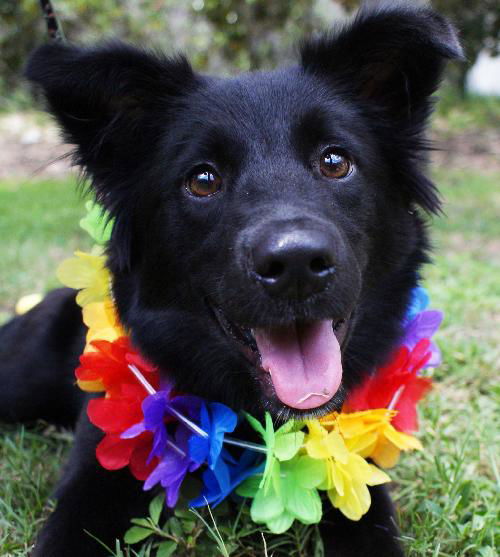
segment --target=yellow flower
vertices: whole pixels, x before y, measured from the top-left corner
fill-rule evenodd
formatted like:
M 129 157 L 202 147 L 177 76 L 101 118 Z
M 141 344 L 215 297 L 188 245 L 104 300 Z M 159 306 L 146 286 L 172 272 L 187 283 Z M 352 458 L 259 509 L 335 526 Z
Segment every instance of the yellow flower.
M 357 454 L 350 453 L 347 464 L 337 463 L 337 473 L 340 478 L 340 490 L 337 484 L 334 489 L 329 489 L 327 493 L 332 505 L 337 508 L 348 518 L 355 521 L 359 520 L 369 509 L 371 502 L 371 497 L 367 486 L 372 486 L 390 482 L 390 478 L 386 473 L 369 463 Z
M 325 483 L 319 488 L 324 489 L 331 489 L 334 485 L 336 488 L 341 487 L 342 481 L 337 469 L 337 464 L 342 463 L 347 464 L 349 457 L 349 453 L 344 441 L 339 433 L 336 430 L 328 431 L 316 420 L 311 420 L 306 422 L 308 429 L 308 433 L 305 443 L 305 449 L 311 458 L 325 460 L 327 471 Z
M 419 440 L 410 435 L 397 431 L 391 423 L 392 418 L 396 415 L 395 411 L 384 409 L 375 409 L 350 413 L 341 413 L 335 416 L 337 426 L 348 447 L 349 451 L 359 454 L 363 458 L 370 458 L 379 466 L 383 468 L 391 468 L 398 462 L 401 451 L 416 450 L 421 450 L 422 446 Z
M 121 337 L 127 335 L 119 321 L 113 302 L 109 298 L 102 302 L 94 302 L 86 305 L 83 309 L 83 320 L 88 329 L 86 337 L 86 343 L 85 352 L 95 350 L 90 343 L 94 340 L 105 340 L 111 342 Z
M 75 251 L 75 257 L 62 262 L 57 271 L 58 279 L 67 286 L 80 290 L 76 297 L 77 302 L 82 308 L 93 302 L 104 301 L 109 295 L 111 277 L 109 272 L 105 266 L 106 257 L 100 254 Z
M 353 520 L 358 520 L 368 511 L 371 501 L 367 485 L 376 485 L 390 481 L 389 476 L 374 466 L 368 463 L 359 455 L 350 451 L 336 425 L 337 414 L 329 422 L 330 430 L 326 429 L 320 422 L 315 420 L 307 421 L 308 433 L 305 444 L 305 449 L 311 458 L 324 460 L 326 468 L 326 480 L 317 488 L 327 490 L 329 498 L 334 506 L 340 510 L 344 515 Z

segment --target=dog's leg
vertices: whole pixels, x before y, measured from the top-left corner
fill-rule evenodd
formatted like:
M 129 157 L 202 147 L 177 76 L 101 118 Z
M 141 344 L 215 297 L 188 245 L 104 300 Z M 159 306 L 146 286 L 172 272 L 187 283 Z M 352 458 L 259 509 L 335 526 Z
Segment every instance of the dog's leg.
M 397 539 L 399 534 L 395 519 L 393 505 L 387 490 L 384 486 L 369 487 L 372 501 L 369 511 L 358 521 L 353 521 L 346 518 L 338 511 L 331 515 L 326 516 L 321 526 L 321 533 L 324 541 L 326 557 L 404 557 L 404 553 Z
M 84 346 L 85 329 L 82 321 L 81 310 L 75 302 L 75 291 L 70 289 L 57 289 L 48 294 L 45 299 L 26 314 L 14 318 L 0 329 L 0 421 L 13 422 L 27 422 L 42 418 L 52 423 L 70 426 L 74 425 L 86 396 L 75 386 L 74 370 L 78 364 L 78 357 Z
M 88 422 L 85 412 L 82 413 L 77 426 L 75 443 L 62 477 L 55 491 L 56 507 L 40 534 L 32 557 L 97 557 L 110 555 L 95 538 L 114 550 L 116 539 L 120 539 L 129 526 L 131 518 L 145 516 L 147 512 L 147 505 L 151 498 L 151 493 L 142 491 L 142 483 L 135 479 L 128 470 L 108 471 L 102 468 L 98 463 L 95 456 L 95 448 L 103 435 Z

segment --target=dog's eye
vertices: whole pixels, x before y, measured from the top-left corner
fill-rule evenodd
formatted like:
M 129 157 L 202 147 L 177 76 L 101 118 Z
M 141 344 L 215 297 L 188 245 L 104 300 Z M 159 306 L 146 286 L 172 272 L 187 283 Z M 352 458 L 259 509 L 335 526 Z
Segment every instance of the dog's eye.
M 344 178 L 350 174 L 352 170 L 352 164 L 349 158 L 340 148 L 329 147 L 323 151 L 320 157 L 319 166 L 321 172 L 326 178 L 337 179 Z
M 190 194 L 199 197 L 207 197 L 215 194 L 219 192 L 222 186 L 222 179 L 215 169 L 208 165 L 205 165 L 198 167 L 189 175 L 185 181 L 185 187 Z

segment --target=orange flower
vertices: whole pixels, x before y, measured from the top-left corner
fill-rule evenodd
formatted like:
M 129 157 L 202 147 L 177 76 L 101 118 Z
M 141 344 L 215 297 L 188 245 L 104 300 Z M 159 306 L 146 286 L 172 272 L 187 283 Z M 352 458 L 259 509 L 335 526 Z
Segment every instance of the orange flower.
M 391 423 L 397 413 L 383 408 L 350 413 L 334 413 L 320 419 L 321 424 L 328 430 L 337 430 L 344 440 L 348 450 L 359 455 L 364 458 L 370 458 L 379 466 L 383 468 L 391 468 L 398 462 L 401 451 L 421 450 L 422 446 L 419 440 L 408 434 L 397 431 Z

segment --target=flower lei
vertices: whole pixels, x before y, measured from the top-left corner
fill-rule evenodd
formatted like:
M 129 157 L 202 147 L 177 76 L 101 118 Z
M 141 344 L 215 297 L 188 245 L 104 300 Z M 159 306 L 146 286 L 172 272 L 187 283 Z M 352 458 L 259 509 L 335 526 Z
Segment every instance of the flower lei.
M 158 369 L 145 360 L 134 347 L 119 321 L 110 293 L 111 278 L 107 268 L 103 247 L 111 234 L 112 222 L 97 205 L 89 202 L 81 226 L 90 233 L 96 244 L 90 253 L 78 252 L 58 268 L 58 277 L 63 283 L 79 290 L 76 300 L 83 310 L 83 319 L 88 329 L 85 348 L 75 375 L 79 388 L 89 392 L 104 392 L 104 397 L 90 399 L 87 410 L 90 421 L 105 433 L 96 450 L 97 461 L 107 470 L 116 470 L 128 466 L 132 474 L 144 483 L 145 491 L 159 484 L 165 489 L 167 506 L 175 507 L 185 476 L 201 468 L 203 486 L 198 496 L 189 502 L 190 506 L 216 505 L 232 494 L 252 498 L 251 517 L 274 533 L 284 533 L 296 519 L 305 524 L 318 524 L 322 515 L 322 502 L 319 492 L 325 491 L 331 504 L 351 520 L 359 520 L 368 510 L 371 502 L 368 487 L 388 482 L 391 478 L 380 468 L 390 468 L 396 464 L 402 451 L 421 449 L 421 443 L 409 433 L 418 430 L 416 403 L 431 389 L 431 380 L 419 374 L 423 368 L 440 365 L 440 352 L 430 339 L 441 323 L 442 312 L 426 309 L 429 300 L 424 288 L 416 287 L 406 318 L 404 338 L 388 363 L 371 375 L 350 394 L 341 411 L 313 420 L 289 421 L 276 430 L 268 412 L 263 424 L 250 415 L 239 416 L 225 405 L 175 391 L 172 384 L 160 377 Z M 230 436 L 244 417 L 262 439 L 261 445 Z

